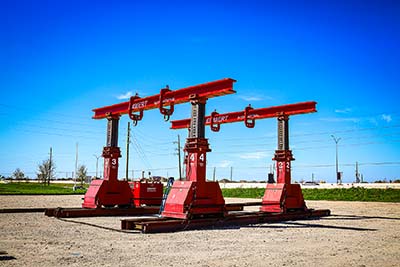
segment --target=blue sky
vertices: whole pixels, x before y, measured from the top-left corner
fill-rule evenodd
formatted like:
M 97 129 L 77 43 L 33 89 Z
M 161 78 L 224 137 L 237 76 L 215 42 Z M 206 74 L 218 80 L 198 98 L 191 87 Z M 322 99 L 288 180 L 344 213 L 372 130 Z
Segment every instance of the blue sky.
M 236 79 L 235 95 L 211 99 L 207 102 L 207 114 L 216 109 L 219 113 L 241 110 L 250 103 L 254 108 L 317 100 L 317 113 L 290 117 L 291 148 L 296 159 L 293 163 L 293 180 L 310 180 L 311 176 L 331 182 L 335 181 L 335 145 L 331 135 L 341 138 L 339 145 L 340 170 L 344 172 L 344 182 L 354 182 L 355 161 L 360 163 L 359 169 L 366 181 L 400 178 L 400 110 L 398 106 L 400 83 L 399 67 L 400 57 L 400 5 L 397 1 L 107 1 L 11 1 L 0 0 L 0 117 L 1 121 L 0 142 L 0 174 L 8 176 L 18 167 L 28 176 L 35 178 L 38 164 L 48 158 L 51 146 L 58 177 L 71 176 L 75 168 L 75 149 L 78 142 L 78 162 L 87 166 L 90 174 L 94 175 L 96 159 L 105 144 L 106 120 L 91 120 L 93 108 L 125 101 L 122 97 L 138 92 L 141 97 L 156 94 L 167 84 L 176 89 L 228 77 Z M 246 129 L 242 123 L 223 125 L 218 133 L 207 131 L 212 150 L 208 155 L 208 178 L 215 167 L 217 179 L 228 177 L 233 166 L 233 179 L 261 180 L 266 178 L 276 145 L 276 119 L 257 121 L 255 129 Z M 157 110 L 146 112 L 143 120 L 132 132 L 130 169 L 137 178 L 142 170 L 151 170 L 154 175 L 177 176 L 176 140 L 178 133 L 185 141 L 186 130 L 172 131 Z M 124 116 L 120 122 L 120 145 L 124 156 L 128 118 Z M 190 106 L 178 105 L 172 119 L 181 119 L 190 116 Z M 121 178 L 125 172 L 125 156 L 120 161 Z

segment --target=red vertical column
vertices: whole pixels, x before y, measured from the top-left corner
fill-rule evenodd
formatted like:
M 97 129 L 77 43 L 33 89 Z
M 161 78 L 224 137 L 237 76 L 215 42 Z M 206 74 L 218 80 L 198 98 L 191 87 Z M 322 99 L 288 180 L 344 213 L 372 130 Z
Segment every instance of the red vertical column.
M 102 156 L 104 157 L 104 180 L 107 180 L 111 182 L 116 181 L 118 177 L 119 157 L 121 157 L 121 155 L 119 147 L 104 147 Z
M 277 170 L 277 183 L 291 184 L 291 161 L 294 160 L 292 153 L 290 150 L 276 150 L 275 153 L 275 157 L 272 159 L 277 162 L 276 166 Z
M 192 107 L 191 112 L 191 120 L 189 130 L 189 135 L 186 142 L 185 146 L 185 150 L 187 153 L 187 157 L 186 174 L 187 180 L 191 181 L 200 182 L 201 186 L 206 180 L 206 153 L 212 151 L 209 148 L 208 140 L 205 137 L 205 109 L 206 99 L 199 98 L 195 95 L 191 97 L 191 103 Z
M 185 151 L 189 154 L 187 155 L 186 176 L 188 181 L 193 181 L 203 183 L 206 181 L 206 153 L 210 151 L 208 141 L 207 139 L 193 138 L 188 138 L 185 147 Z
M 118 181 L 118 169 L 119 165 L 118 161 L 121 156 L 120 148 L 118 146 L 118 131 L 119 115 L 115 116 L 108 116 L 107 133 L 107 142 L 106 147 L 103 148 L 103 152 L 102 156 L 104 157 L 104 180 L 108 180 L 110 182 L 114 182 Z
M 291 184 L 291 161 L 294 160 L 292 153 L 289 147 L 289 128 L 288 123 L 289 117 L 286 115 L 282 115 L 278 117 L 278 148 L 275 153 L 273 160 L 277 162 L 276 166 L 277 170 L 277 183 Z

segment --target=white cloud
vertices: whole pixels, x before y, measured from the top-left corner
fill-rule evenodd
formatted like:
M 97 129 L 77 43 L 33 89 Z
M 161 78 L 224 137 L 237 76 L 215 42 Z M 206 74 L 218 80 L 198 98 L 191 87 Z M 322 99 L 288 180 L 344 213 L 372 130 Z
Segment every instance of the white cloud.
M 353 110 L 350 108 L 346 108 L 342 109 L 337 109 L 336 108 L 335 113 L 347 114 L 351 112 Z
M 216 167 L 225 168 L 231 166 L 233 162 L 231 161 L 226 160 L 222 160 L 221 162 L 216 165 Z
M 388 123 L 392 121 L 392 119 L 391 115 L 383 114 L 382 113 L 381 119 L 387 122 Z
M 269 100 L 273 100 L 273 98 L 269 96 L 253 95 L 237 95 L 238 98 L 243 100 L 246 101 L 258 101 Z
M 130 91 L 126 92 L 125 94 L 122 94 L 115 97 L 120 100 L 129 99 L 132 95 L 132 91 Z
M 332 122 L 352 122 L 357 123 L 361 121 L 361 119 L 359 118 L 334 118 L 330 117 L 332 118 L 320 118 L 321 121 Z
M 267 153 L 265 152 L 248 152 L 250 153 L 246 153 L 239 155 L 240 158 L 245 159 L 260 159 L 265 158 L 267 157 Z
M 238 96 L 239 98 L 244 100 L 247 101 L 259 101 L 264 100 L 260 97 L 254 96 Z
M 379 119 L 385 121 L 386 123 L 390 123 L 392 120 L 392 116 L 388 114 L 382 114 L 381 116 L 369 117 L 360 117 L 362 118 L 354 117 L 349 117 L 345 118 L 337 117 L 327 117 L 318 119 L 321 121 L 330 122 L 352 122 L 354 123 L 367 122 L 376 126 L 379 124 Z

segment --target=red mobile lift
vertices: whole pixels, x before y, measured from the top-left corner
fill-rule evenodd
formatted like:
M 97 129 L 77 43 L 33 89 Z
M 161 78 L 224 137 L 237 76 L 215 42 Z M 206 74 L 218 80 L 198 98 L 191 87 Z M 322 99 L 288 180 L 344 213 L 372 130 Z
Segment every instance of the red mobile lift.
M 161 90 L 159 94 L 153 96 L 142 98 L 135 96 L 131 97 L 129 101 L 105 107 L 94 109 L 94 119 L 102 119 L 107 118 L 108 122 L 107 133 L 107 146 L 103 148 L 104 166 L 104 179 L 100 180 L 93 180 L 84 198 L 82 208 L 88 208 L 111 207 L 116 205 L 121 206 L 131 206 L 133 202 L 133 196 L 128 181 L 122 181 L 118 180 L 118 158 L 121 157 L 120 150 L 118 146 L 118 122 L 121 115 L 128 114 L 133 121 L 134 125 L 143 118 L 143 111 L 158 108 L 167 121 L 173 113 L 174 109 L 174 105 L 184 103 L 190 101 L 190 96 L 195 95 L 205 98 L 209 98 L 234 93 L 233 86 L 235 80 L 227 78 L 220 80 L 172 91 L 167 87 Z M 134 190 L 139 190 L 135 187 Z M 142 195 L 145 199 L 147 197 Z
M 253 128 L 255 125 L 255 120 L 276 117 L 278 122 L 278 148 L 273 159 L 277 161 L 277 184 L 267 184 L 265 193 L 262 202 L 261 211 L 270 212 L 286 212 L 289 210 L 307 210 L 299 184 L 291 184 L 291 162 L 293 159 L 292 152 L 289 148 L 289 116 L 294 115 L 316 112 L 316 102 L 306 102 L 258 109 L 254 109 L 250 106 L 246 107 L 244 111 L 220 114 L 214 111 L 206 119 L 205 124 L 210 126 L 212 131 L 220 131 L 220 124 L 244 121 L 246 127 Z M 172 121 L 172 129 L 190 128 L 190 118 L 184 120 Z
M 244 225 L 322 217 L 330 214 L 330 210 L 313 210 L 306 207 L 299 185 L 291 184 L 290 171 L 290 163 L 293 158 L 289 146 L 288 120 L 290 115 L 303 114 L 316 111 L 316 102 L 308 102 L 258 109 L 246 107 L 244 111 L 221 114 L 214 112 L 208 117 L 204 117 L 205 99 L 193 98 L 192 105 L 192 118 L 172 122 L 172 129 L 189 128 L 189 135 L 185 148 L 187 153 L 186 168 L 187 181 L 175 182 L 167 198 L 161 218 L 139 219 L 127 219 L 121 220 L 121 229 L 136 229 L 145 233 L 166 232 L 232 225 Z M 263 199 L 261 203 L 248 203 L 248 205 L 261 204 L 260 212 L 229 212 L 228 205 L 224 205 L 224 201 L 218 182 L 207 182 L 205 178 L 206 158 L 206 152 L 210 151 L 207 140 L 204 136 L 205 125 L 209 125 L 213 131 L 220 131 L 220 124 L 244 121 L 246 127 L 253 128 L 257 119 L 271 118 L 278 117 L 278 148 L 273 159 L 277 161 L 278 175 L 277 184 L 268 184 Z
M 135 182 L 132 190 L 126 180 L 118 180 L 118 160 L 121 155 L 118 145 L 118 125 L 120 116 L 124 114 L 128 114 L 135 126 L 143 117 L 144 110 L 159 109 L 166 122 L 173 113 L 175 105 L 188 102 L 194 99 L 206 99 L 235 93 L 233 87 L 234 79 L 226 78 L 220 80 L 197 85 L 173 91 L 167 86 L 161 90 L 159 94 L 143 98 L 136 96 L 131 97 L 129 101 L 94 109 L 94 114 L 93 119 L 107 119 L 107 145 L 103 148 L 104 166 L 104 179 L 94 180 L 91 183 L 87 192 L 84 197 L 84 201 L 82 205 L 83 209 L 75 208 L 64 208 L 48 209 L 44 212 L 47 216 L 64 217 L 107 216 L 114 215 L 116 216 L 154 214 L 159 212 L 159 207 L 139 207 L 140 203 L 154 204 L 155 194 L 154 190 L 142 190 L 145 189 L 154 189 L 160 191 L 158 187 L 144 183 Z M 104 209 L 103 207 L 110 208 L 115 206 L 123 207 L 123 209 L 114 208 L 112 209 Z M 159 195 L 161 203 L 162 189 Z M 127 210 L 126 207 L 135 207 Z

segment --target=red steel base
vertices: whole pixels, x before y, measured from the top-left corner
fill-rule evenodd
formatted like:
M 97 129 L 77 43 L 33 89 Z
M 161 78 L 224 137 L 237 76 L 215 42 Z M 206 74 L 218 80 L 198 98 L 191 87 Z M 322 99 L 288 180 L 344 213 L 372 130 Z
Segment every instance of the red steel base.
M 225 211 L 225 202 L 220 188 L 218 182 L 201 182 L 201 183 L 193 181 L 178 181 L 173 184 L 166 201 L 164 210 L 162 213 L 162 217 L 176 218 L 181 219 L 188 219 L 196 217 L 223 216 Z
M 82 205 L 83 208 L 99 208 L 103 206 L 106 207 L 112 207 L 116 205 L 123 206 L 128 206 L 132 205 L 133 195 L 130 187 L 127 181 L 120 181 L 98 180 L 93 180 L 90 185 L 84 197 L 84 201 Z
M 260 207 L 260 211 L 267 212 L 280 212 L 284 213 L 290 210 L 301 210 L 306 211 L 307 209 L 302 193 L 301 188 L 299 184 L 289 184 L 280 183 L 276 184 L 267 184 L 264 196 L 262 200 L 262 206 Z

